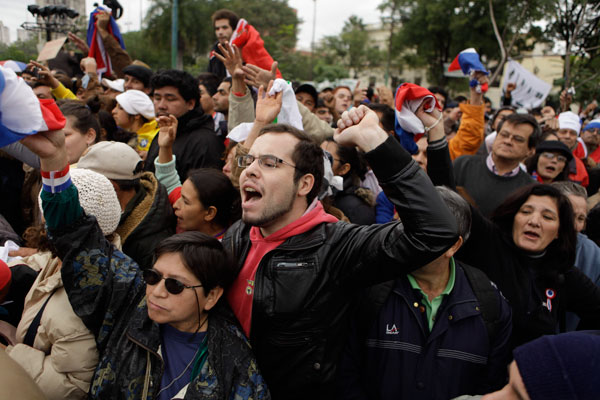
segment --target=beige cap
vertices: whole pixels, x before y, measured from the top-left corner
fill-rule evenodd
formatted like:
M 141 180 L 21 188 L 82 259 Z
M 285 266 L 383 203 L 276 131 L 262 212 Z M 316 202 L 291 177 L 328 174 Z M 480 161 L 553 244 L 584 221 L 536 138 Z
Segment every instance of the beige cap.
M 143 173 L 140 163 L 142 160 L 135 150 L 125 143 L 110 141 L 102 141 L 91 146 L 85 155 L 81 157 L 77 165 L 80 168 L 86 168 L 105 176 L 106 178 L 114 180 L 131 180 L 139 178 Z

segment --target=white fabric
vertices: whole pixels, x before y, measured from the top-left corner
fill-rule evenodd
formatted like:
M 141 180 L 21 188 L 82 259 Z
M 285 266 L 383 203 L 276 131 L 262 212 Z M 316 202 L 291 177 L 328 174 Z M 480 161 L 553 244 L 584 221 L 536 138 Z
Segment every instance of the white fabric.
M 567 112 L 560 113 L 558 117 L 559 123 L 559 129 L 570 129 L 575 131 L 579 135 L 581 127 L 581 123 L 580 119 L 578 115 L 570 111 L 565 111 Z
M 101 84 L 111 89 L 116 91 L 123 92 L 125 91 L 124 86 L 124 84 L 125 80 L 123 79 L 110 80 L 106 78 L 102 78 Z
M 140 114 L 150 121 L 155 118 L 154 104 L 147 94 L 138 90 L 132 89 L 116 96 L 116 99 L 120 106 L 130 115 L 136 115 Z
M 245 122 L 238 125 L 228 133 L 227 138 L 236 142 L 240 143 L 246 140 L 253 126 L 253 123 Z
M 14 242 L 10 240 L 6 240 L 4 244 L 4 246 L 0 246 L 0 260 L 5 261 L 3 262 L 8 263 L 12 261 L 18 259 L 19 259 L 23 258 L 19 256 L 15 257 L 11 257 L 7 254 L 11 251 L 19 250 L 20 246 L 18 245 Z
M 277 117 L 277 123 L 284 123 L 292 126 L 298 129 L 303 130 L 302 118 L 298 108 L 297 101 L 292 86 L 282 79 L 276 79 L 274 82 L 272 87 L 268 94 L 271 96 L 283 91 L 282 105 L 281 110 Z
M 396 117 L 399 124 L 404 131 L 415 134 L 424 133 L 425 129 L 423 122 L 414 114 L 424 101 L 431 99 L 434 101 L 429 101 L 429 106 L 423 110 L 429 113 L 435 108 L 435 99 L 431 94 L 418 99 L 405 101 L 404 102 L 400 111 L 396 110 Z
M 0 96 L 0 123 L 13 132 L 23 134 L 27 134 L 39 131 L 41 127 L 46 125 L 43 119 L 39 101 L 30 86 L 13 71 L 11 69 L 0 66 L 0 73 L 4 75 L 5 84 Z

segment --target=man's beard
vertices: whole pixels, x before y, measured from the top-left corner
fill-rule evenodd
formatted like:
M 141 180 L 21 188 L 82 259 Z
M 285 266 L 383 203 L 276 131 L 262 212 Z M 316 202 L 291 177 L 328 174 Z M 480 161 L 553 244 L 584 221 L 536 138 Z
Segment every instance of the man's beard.
M 250 225 L 260 227 L 266 227 L 284 215 L 292 209 L 294 201 L 297 191 L 297 185 L 296 183 L 294 190 L 290 192 L 290 195 L 287 201 L 280 202 L 273 207 L 266 207 L 261 214 L 257 217 L 253 219 L 249 218 L 243 214 L 242 217 L 243 222 Z

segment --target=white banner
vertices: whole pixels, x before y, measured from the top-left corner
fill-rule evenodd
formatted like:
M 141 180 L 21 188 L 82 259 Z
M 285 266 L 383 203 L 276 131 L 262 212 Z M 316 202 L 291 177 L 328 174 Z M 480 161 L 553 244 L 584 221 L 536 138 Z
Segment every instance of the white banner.
M 512 105 L 518 108 L 525 108 L 530 109 L 540 107 L 552 89 L 552 86 L 539 78 L 527 70 L 517 62 L 510 60 L 507 64 L 503 81 L 503 89 L 506 90 L 507 83 L 516 83 L 516 89 L 511 92 Z

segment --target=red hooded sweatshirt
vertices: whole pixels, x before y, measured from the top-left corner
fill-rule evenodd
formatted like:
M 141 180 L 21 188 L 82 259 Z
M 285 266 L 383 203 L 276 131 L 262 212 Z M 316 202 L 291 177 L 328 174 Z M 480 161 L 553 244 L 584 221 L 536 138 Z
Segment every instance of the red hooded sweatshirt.
M 244 265 L 230 289 L 228 293 L 228 300 L 233 311 L 240 322 L 245 333 L 249 337 L 251 324 L 252 308 L 255 276 L 260 262 L 264 255 L 276 248 L 288 238 L 308 231 L 322 223 L 333 223 L 338 222 L 338 219 L 326 213 L 322 205 L 319 201 L 314 208 L 295 221 L 266 237 L 263 237 L 259 228 L 255 226 L 251 228 L 250 233 L 251 247 L 246 258 Z

